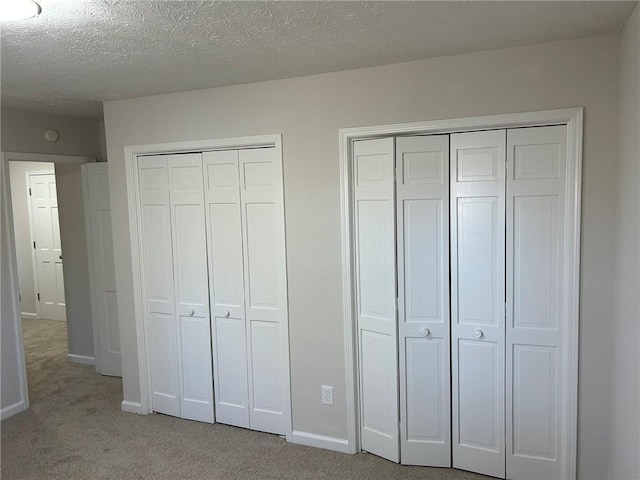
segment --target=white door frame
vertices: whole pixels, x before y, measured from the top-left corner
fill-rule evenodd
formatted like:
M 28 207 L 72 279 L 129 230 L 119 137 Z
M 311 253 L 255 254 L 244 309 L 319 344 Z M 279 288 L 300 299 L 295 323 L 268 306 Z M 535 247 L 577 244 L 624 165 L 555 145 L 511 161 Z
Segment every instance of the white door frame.
M 68 155 L 46 154 L 34 154 L 19 152 L 0 152 L 2 175 L 2 195 L 3 211 L 7 213 L 3 227 L 9 231 L 9 267 L 10 287 L 13 300 L 13 318 L 7 321 L 14 323 L 15 335 L 14 341 L 16 348 L 21 391 L 21 401 L 13 405 L 5 407 L 0 413 L 0 418 L 3 419 L 27 409 L 29 407 L 28 388 L 22 330 L 19 291 L 16 250 L 14 233 L 13 210 L 11 193 L 9 161 L 18 161 L 47 162 L 57 164 L 81 164 L 95 161 L 95 157 Z
M 583 122 L 583 107 L 524 113 L 507 114 L 343 129 L 339 130 L 339 147 L 341 188 L 342 260 L 344 332 L 348 442 L 348 453 L 357 453 L 360 449 L 359 427 L 358 356 L 356 340 L 354 267 L 353 176 L 352 154 L 354 140 L 406 135 L 435 134 L 446 134 L 470 131 L 565 124 L 567 128 L 567 169 L 565 210 L 566 220 L 563 249 L 567 252 L 563 267 L 565 299 L 563 298 L 565 325 L 562 365 L 563 377 L 568 380 L 562 387 L 562 408 L 567 414 L 561 428 L 563 459 L 563 478 L 572 479 L 576 477 L 577 457 L 578 379 L 579 301 L 580 266 L 580 240 Z
M 270 147 L 275 147 L 277 177 L 280 183 L 278 191 L 283 208 L 281 212 L 283 229 L 282 236 L 286 239 L 284 228 L 284 199 L 283 176 L 282 140 L 281 134 L 174 142 L 128 146 L 124 147 L 125 170 L 130 238 L 133 281 L 134 313 L 136 336 L 140 398 L 140 406 L 127 401 L 122 402 L 122 410 L 145 414 L 153 413 L 152 400 L 148 325 L 144 307 L 144 299 L 145 293 L 141 254 L 141 239 L 142 224 L 139 212 L 138 177 L 138 156 L 160 154 L 188 153 L 205 151 Z M 289 354 L 288 297 L 285 290 L 283 299 L 284 316 L 282 326 L 282 371 L 285 376 L 283 394 L 285 409 L 284 413 L 286 437 L 291 442 L 292 432 Z M 285 281 L 286 285 L 286 243 L 284 257 Z

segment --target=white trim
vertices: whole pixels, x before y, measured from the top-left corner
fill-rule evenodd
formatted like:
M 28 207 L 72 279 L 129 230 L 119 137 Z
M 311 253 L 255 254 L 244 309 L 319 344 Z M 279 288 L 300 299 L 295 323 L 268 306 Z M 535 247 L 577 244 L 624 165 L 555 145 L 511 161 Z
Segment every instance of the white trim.
M 562 428 L 563 452 L 562 478 L 571 479 L 576 478 L 577 450 L 579 308 L 580 261 L 581 182 L 583 130 L 583 107 L 535 112 L 485 116 L 343 129 L 339 131 L 340 176 L 341 183 L 342 261 L 345 368 L 346 375 L 348 451 L 354 453 L 360 451 L 360 445 L 357 409 L 358 405 L 357 351 L 354 343 L 356 338 L 353 309 L 353 260 L 352 249 L 353 227 L 351 215 L 352 194 L 351 162 L 353 141 L 358 139 L 405 135 L 448 133 L 479 130 L 567 124 L 567 178 L 565 248 L 570 254 L 566 255 L 563 276 L 567 286 L 563 303 L 565 307 L 566 329 L 563 333 L 563 372 L 567 381 L 563 386 L 562 409 L 567 412 L 566 421 Z
M 81 166 L 81 178 L 85 225 L 85 233 L 87 242 L 87 246 L 89 277 L 90 297 L 92 321 L 93 335 L 94 363 L 95 369 L 97 373 L 101 373 L 99 336 L 98 331 L 98 316 L 96 302 L 96 289 L 93 245 L 92 238 L 92 221 L 89 191 L 88 167 L 85 164 Z
M 0 410 L 0 420 L 3 420 L 23 411 L 28 408 L 28 404 L 23 401 L 19 401 Z
M 143 410 L 142 405 L 138 402 L 133 402 L 125 400 L 124 399 L 121 403 L 121 411 L 131 413 L 142 414 L 146 414 L 150 413 Z
M 84 365 L 89 365 L 94 366 L 95 364 L 95 357 L 81 355 L 73 354 L 67 354 L 67 361 L 73 363 Z
M 142 226 L 139 212 L 137 161 L 138 156 L 164 154 L 267 147 L 275 147 L 277 175 L 280 182 L 280 192 L 282 204 L 282 235 L 285 240 L 284 251 L 284 271 L 286 283 L 286 237 L 284 211 L 283 162 L 282 149 L 282 136 L 278 134 L 256 136 L 199 140 L 128 146 L 124 146 L 125 171 L 130 239 L 134 308 L 134 320 L 136 328 L 136 339 L 140 396 L 139 413 L 147 414 L 152 412 L 151 375 L 148 342 L 148 329 L 144 307 L 144 288 L 142 259 L 140 255 Z M 291 390 L 289 356 L 288 294 L 285 292 L 283 303 L 284 316 L 281 326 L 283 334 L 283 351 L 282 360 L 285 433 L 287 440 L 291 440 L 292 432 L 291 405 Z
M 294 430 L 291 433 L 291 438 L 287 439 L 290 443 L 308 446 L 330 450 L 348 454 L 351 453 L 348 440 L 345 439 L 332 437 Z
M 37 319 L 39 318 L 37 314 L 38 313 L 22 312 L 21 313 L 21 318 L 24 319 Z
M 2 419 L 26 409 L 29 407 L 29 402 L 27 378 L 22 329 L 21 310 L 19 298 L 19 291 L 17 261 L 11 193 L 9 160 L 6 154 L 2 152 L 0 166 L 0 211 L 1 228 L 6 232 L 8 243 L 9 257 L 4 260 L 9 262 L 9 285 L 2 285 L 11 292 L 11 302 L 14 332 L 14 337 L 18 375 L 18 380 L 21 400 L 3 409 L 0 414 Z

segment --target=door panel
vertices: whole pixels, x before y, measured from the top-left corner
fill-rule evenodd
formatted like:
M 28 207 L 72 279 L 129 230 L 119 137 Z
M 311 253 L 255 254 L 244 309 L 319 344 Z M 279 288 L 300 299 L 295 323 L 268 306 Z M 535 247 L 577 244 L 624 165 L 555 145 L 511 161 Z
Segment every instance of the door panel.
M 29 179 L 31 195 L 32 232 L 35 243 L 36 269 L 38 280 L 40 311 L 41 318 L 57 320 L 66 320 L 66 310 L 63 273 L 63 267 L 55 178 L 55 174 L 30 174 Z
M 209 321 L 207 317 L 187 316 L 180 316 L 181 331 L 182 375 L 181 417 L 188 419 L 214 423 L 214 413 L 212 399 L 211 347 L 210 342 Z
M 173 273 L 176 317 L 179 323 L 176 334 L 179 338 L 178 347 L 178 359 L 181 386 L 180 409 L 183 418 L 213 423 L 214 418 L 212 362 L 209 303 L 204 195 L 202 155 L 198 154 L 167 155 L 168 180 L 171 211 L 171 228 L 173 251 Z
M 283 420 L 283 407 L 282 390 L 278 387 L 282 382 L 279 350 L 273 347 L 281 344 L 279 324 L 273 322 L 251 321 L 250 327 L 251 337 L 249 346 L 251 355 L 251 408 L 250 425 L 252 429 L 278 434 L 282 432 Z
M 282 330 L 286 306 L 286 280 L 284 267 L 285 261 L 281 195 L 281 179 L 276 177 L 275 148 L 257 148 L 238 151 L 238 156 L 244 275 L 244 297 L 247 333 L 248 374 L 250 421 L 250 428 L 284 435 L 286 426 L 283 392 L 288 385 L 285 369 L 289 364 L 285 362 L 287 347 L 285 334 Z
M 244 303 L 244 276 L 242 227 L 240 199 L 238 150 L 203 152 L 203 162 L 209 258 L 211 310 L 213 317 L 214 386 L 216 422 L 249 428 L 249 372 L 247 366 L 247 333 Z
M 506 134 L 505 130 L 451 134 L 451 280 L 453 415 L 453 467 L 499 477 L 505 477 L 505 392 L 504 388 L 505 308 L 505 156 Z
M 215 376 L 216 422 L 242 427 L 249 428 L 248 389 L 246 334 L 244 319 L 221 317 L 214 317 L 215 329 L 214 335 L 215 343 L 214 353 L 215 357 L 214 366 Z
M 172 247 L 167 156 L 151 156 L 138 158 L 142 230 L 141 247 L 145 285 L 146 311 L 150 342 L 152 406 L 154 411 L 180 417 L 180 379 L 179 352 L 178 348 L 180 335 L 176 320 Z
M 398 291 L 398 314 L 400 373 L 400 457 L 403 464 L 434 466 L 451 466 L 450 413 L 450 387 L 449 238 L 449 143 L 447 134 L 434 136 L 402 137 L 396 139 L 396 176 Z M 366 241 L 371 242 L 377 237 L 384 238 L 383 232 L 369 232 Z M 373 255 L 379 256 L 378 262 L 385 258 L 374 251 Z M 377 294 L 377 298 L 385 298 L 382 291 Z
M 93 289 L 92 294 L 96 296 L 91 300 L 94 305 L 95 324 L 97 328 L 97 344 L 94 349 L 97 359 L 96 365 L 102 375 L 121 376 L 120 338 L 117 311 L 117 296 L 115 284 L 114 253 L 113 248 L 108 169 L 105 162 L 87 164 L 82 168 L 86 169 L 87 181 L 85 185 L 88 190 L 85 196 L 88 200 L 86 222 L 89 233 Z
M 180 408 L 177 339 L 175 333 L 175 323 L 173 315 L 150 312 L 148 318 L 150 341 L 152 400 L 154 411 L 180 417 Z
M 364 450 L 395 462 L 399 462 L 398 399 L 398 341 L 396 317 L 395 204 L 394 179 L 394 138 L 354 141 L 354 198 L 356 232 L 355 237 L 356 258 L 355 267 L 358 343 L 360 355 L 360 404 L 361 446 Z
M 508 478 L 519 479 L 529 478 L 550 479 L 561 478 L 563 474 L 561 469 L 562 447 L 560 425 L 564 423 L 562 416 L 570 414 L 561 410 L 561 386 L 565 384 L 561 368 L 563 327 L 562 322 L 563 274 L 563 246 L 566 164 L 566 126 L 555 126 L 509 130 L 507 134 L 507 160 L 508 164 L 506 233 L 507 243 L 507 294 L 506 363 L 507 437 L 506 470 Z

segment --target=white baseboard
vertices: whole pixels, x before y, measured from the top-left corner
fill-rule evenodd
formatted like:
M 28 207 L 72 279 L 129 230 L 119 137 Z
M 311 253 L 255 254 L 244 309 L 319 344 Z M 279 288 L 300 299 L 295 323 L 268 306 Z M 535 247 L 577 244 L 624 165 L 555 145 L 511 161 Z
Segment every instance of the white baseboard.
M 38 317 L 37 313 L 21 312 L 21 318 L 24 319 L 37 319 Z
M 27 404 L 23 400 L 3 408 L 0 411 L 0 420 L 3 420 L 23 411 L 28 408 Z
M 344 439 L 326 436 L 294 430 L 291 435 L 290 441 L 291 443 L 321 448 L 336 451 L 343 453 L 351 453 L 348 440 Z
M 142 411 L 142 408 L 141 403 L 124 400 L 121 403 L 121 410 L 125 412 L 140 414 L 144 414 L 146 413 Z
M 66 359 L 70 362 L 85 365 L 89 365 L 94 366 L 95 364 L 95 357 L 91 357 L 87 356 L 72 354 L 68 354 Z

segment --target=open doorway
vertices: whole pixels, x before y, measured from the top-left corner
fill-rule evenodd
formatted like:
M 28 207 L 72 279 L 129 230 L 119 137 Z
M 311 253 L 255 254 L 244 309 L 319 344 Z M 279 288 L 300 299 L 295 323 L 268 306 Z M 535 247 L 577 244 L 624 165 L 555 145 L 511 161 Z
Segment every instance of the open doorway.
M 4 227 L 8 235 L 3 236 L 3 243 L 10 265 L 6 292 L 3 284 L 3 304 L 13 320 L 3 325 L 3 335 L 16 336 L 15 357 L 20 375 L 20 393 L 15 392 L 15 401 L 2 410 L 2 419 L 29 407 L 29 396 L 34 401 L 51 397 L 50 386 L 61 384 L 62 380 L 51 382 L 52 376 L 63 375 L 81 364 L 82 376 L 96 377 L 94 348 L 90 269 L 91 258 L 88 251 L 84 204 L 82 165 L 94 161 L 90 157 L 3 152 L 3 204 Z M 66 379 L 78 376 L 66 375 Z
M 64 287 L 64 274 L 55 167 L 52 162 L 11 161 L 9 165 L 13 222 L 19 290 L 20 314 L 30 398 L 36 401 L 44 397 L 42 378 L 48 378 L 65 363 L 69 354 L 66 307 Z
M 10 161 L 10 174 L 16 255 L 20 295 L 21 317 L 25 320 L 51 320 L 66 321 L 66 310 L 64 288 L 63 260 L 59 221 L 57 191 L 54 164 L 49 162 Z

